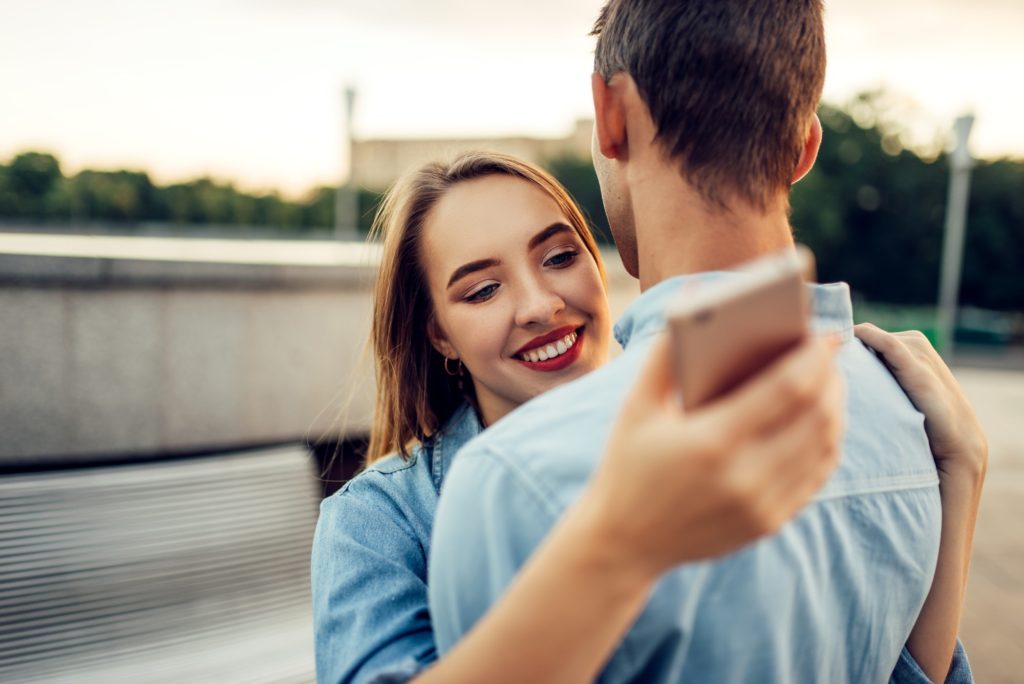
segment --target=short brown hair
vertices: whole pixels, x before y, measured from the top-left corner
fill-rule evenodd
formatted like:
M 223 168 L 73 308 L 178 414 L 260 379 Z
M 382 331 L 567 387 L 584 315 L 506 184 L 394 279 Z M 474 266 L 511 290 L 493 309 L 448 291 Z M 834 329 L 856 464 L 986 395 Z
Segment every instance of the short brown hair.
M 591 34 L 596 36 L 595 69 L 607 82 L 618 71 L 631 75 L 657 127 L 657 137 L 670 157 L 680 161 L 685 178 L 712 204 L 724 207 L 735 196 L 763 209 L 776 192 L 787 187 L 802 150 L 808 122 L 820 99 L 826 69 L 822 0 L 609 0 L 603 7 Z
M 375 219 L 370 239 L 382 238 L 382 255 L 374 289 L 371 345 L 375 359 L 377 391 L 371 436 L 366 459 L 368 465 L 396 450 L 404 459 L 412 442 L 425 440 L 438 431 L 464 401 L 474 401 L 471 381 L 446 373 L 443 356 L 432 347 L 427 329 L 433 310 L 422 259 L 422 230 L 432 209 L 453 186 L 462 182 L 493 175 L 513 176 L 534 184 L 554 200 L 596 262 L 603 280 L 605 273 L 598 248 L 587 222 L 567 191 L 548 173 L 520 159 L 498 153 L 469 152 L 447 162 L 430 162 L 402 178 L 388 191 Z

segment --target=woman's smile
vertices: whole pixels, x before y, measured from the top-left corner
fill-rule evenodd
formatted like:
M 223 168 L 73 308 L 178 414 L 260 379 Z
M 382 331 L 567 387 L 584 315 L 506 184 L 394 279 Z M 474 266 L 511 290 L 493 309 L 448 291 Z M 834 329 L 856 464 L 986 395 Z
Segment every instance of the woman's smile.
M 580 356 L 583 346 L 583 331 L 585 326 L 563 326 L 543 336 L 536 337 L 521 348 L 513 357 L 522 365 L 534 371 L 549 372 L 559 371 L 573 364 Z

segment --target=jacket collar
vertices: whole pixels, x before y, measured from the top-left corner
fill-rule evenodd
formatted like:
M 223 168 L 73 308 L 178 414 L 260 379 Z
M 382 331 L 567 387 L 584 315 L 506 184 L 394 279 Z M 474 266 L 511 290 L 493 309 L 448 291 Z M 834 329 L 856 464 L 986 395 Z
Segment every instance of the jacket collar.
M 459 449 L 483 430 L 476 412 L 468 403 L 464 403 L 456 410 L 442 428 L 426 444 L 430 453 L 431 463 L 431 475 L 435 487 L 440 493 L 441 484 L 447 473 Z

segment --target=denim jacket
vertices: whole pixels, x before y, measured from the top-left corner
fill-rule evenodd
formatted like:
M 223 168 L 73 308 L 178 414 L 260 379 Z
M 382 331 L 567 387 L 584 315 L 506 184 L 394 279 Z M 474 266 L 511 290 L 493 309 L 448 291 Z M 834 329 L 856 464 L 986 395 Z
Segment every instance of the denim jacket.
M 405 681 L 437 658 L 427 600 L 427 562 L 434 514 L 442 482 L 458 449 L 482 430 L 475 411 L 466 404 L 457 410 L 435 437 L 411 450 L 408 461 L 394 454 L 376 462 L 322 502 L 313 543 L 311 568 L 317 675 L 319 684 L 358 682 L 388 683 Z
M 458 410 L 434 438 L 413 449 L 407 461 L 394 454 L 377 462 L 322 502 L 312 550 L 312 583 L 317 675 L 320 684 L 351 683 L 389 684 L 407 681 L 438 658 L 428 605 L 426 580 L 432 528 L 439 491 L 458 449 L 482 430 L 475 412 L 466 405 Z M 929 681 L 905 649 L 893 673 L 892 683 L 923 683 Z M 959 643 L 950 682 L 971 682 L 970 671 Z

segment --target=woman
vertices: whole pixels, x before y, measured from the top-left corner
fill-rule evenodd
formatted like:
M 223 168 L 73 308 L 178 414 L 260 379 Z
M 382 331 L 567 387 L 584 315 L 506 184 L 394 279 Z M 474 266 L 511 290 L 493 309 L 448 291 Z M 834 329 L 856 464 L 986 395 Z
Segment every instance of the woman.
M 314 549 L 313 582 L 320 681 L 492 681 L 499 675 L 511 681 L 592 679 L 642 606 L 645 594 L 630 583 L 629 573 L 607 574 L 603 569 L 645 562 L 642 542 L 628 555 L 581 511 L 571 512 L 538 551 L 508 593 L 466 639 L 442 661 L 426 669 L 436 658 L 426 598 L 426 565 L 434 509 L 441 483 L 458 448 L 482 429 L 537 394 L 598 368 L 607 356 L 610 323 L 600 254 L 582 216 L 563 189 L 549 175 L 517 160 L 499 155 L 469 154 L 448 165 L 429 164 L 389 193 L 375 224 L 384 237 L 384 253 L 375 292 L 372 338 L 377 362 L 378 399 L 367 470 L 323 503 Z M 739 495 L 704 480 L 689 514 L 681 506 L 678 517 L 703 534 L 676 535 L 694 541 L 683 555 L 700 559 L 726 553 L 776 528 L 802 507 L 835 466 L 841 409 L 839 383 L 825 342 L 812 339 L 736 392 L 775 398 L 788 373 L 812 380 L 813 391 L 787 409 L 795 447 L 776 455 L 752 432 L 742 451 L 756 459 L 791 458 L 784 467 L 800 481 L 767 507 L 760 491 Z M 985 452 L 983 437 L 954 383 L 934 380 L 945 368 L 932 357 L 909 361 L 883 332 L 868 330 L 901 377 L 915 378 L 907 387 L 928 415 L 936 457 L 950 465 L 950 498 L 943 505 L 960 513 L 943 532 L 942 556 L 932 595 L 910 641 L 912 652 L 930 675 L 948 666 L 955 638 Z M 653 434 L 657 409 L 623 419 L 611 438 L 607 462 Z M 705 410 L 721 414 L 715 426 L 753 424 L 764 411 L 763 403 L 723 401 Z M 663 343 L 636 387 L 633 405 L 654 407 L 666 356 Z M 669 443 L 653 443 L 648 451 L 684 452 L 691 443 L 728 458 L 720 429 Z M 949 433 L 942 420 L 951 415 L 965 429 Z M 658 553 L 659 543 L 651 539 L 648 554 Z M 699 524 L 713 511 L 714 526 Z M 686 424 L 701 424 L 696 411 Z M 616 508 L 610 500 L 596 508 Z

